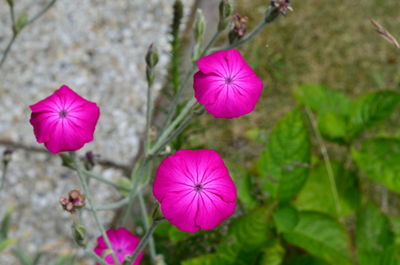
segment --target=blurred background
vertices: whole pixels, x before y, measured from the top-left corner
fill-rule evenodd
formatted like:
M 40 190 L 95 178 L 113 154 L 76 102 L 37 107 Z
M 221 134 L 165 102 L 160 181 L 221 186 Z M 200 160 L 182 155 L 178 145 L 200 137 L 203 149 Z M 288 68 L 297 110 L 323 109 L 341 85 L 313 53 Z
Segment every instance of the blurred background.
M 169 29 L 172 19 L 173 0 L 116 0 L 112 1 L 98 0 L 70 1 L 58 0 L 52 8 L 37 21 L 20 33 L 0 70 L 0 151 L 12 149 L 13 153 L 3 188 L 0 193 L 0 217 L 12 207 L 10 238 L 19 238 L 0 255 L 0 264 L 19 264 L 17 248 L 31 258 L 39 254 L 43 255 L 38 264 L 53 264 L 62 257 L 82 255 L 71 240 L 69 213 L 62 211 L 57 200 L 79 184 L 70 171 L 62 167 L 59 157 L 49 155 L 35 140 L 29 121 L 29 106 L 47 96 L 60 86 L 66 84 L 102 108 L 94 142 L 86 145 L 82 152 L 91 151 L 101 155 L 94 170 L 111 180 L 119 181 L 129 170 L 139 149 L 145 120 L 146 90 L 144 55 L 149 45 L 155 42 L 160 53 L 155 91 L 167 88 L 167 66 L 170 59 L 170 42 Z M 305 0 L 292 2 L 293 11 L 268 27 L 251 42 L 240 48 L 245 59 L 265 83 L 263 94 L 254 112 L 233 120 L 215 119 L 206 114 L 193 124 L 174 144 L 188 149 L 204 147 L 217 150 L 230 165 L 239 165 L 247 171 L 252 172 L 274 126 L 281 118 L 298 104 L 292 92 L 301 85 L 324 85 L 353 99 L 368 92 L 387 89 L 400 92 L 399 50 L 379 36 L 369 19 L 375 19 L 396 37 L 400 38 L 400 2 L 372 0 Z M 167 264 L 178 264 L 183 260 L 213 251 L 220 234 L 211 233 L 190 238 L 175 231 L 166 236 L 160 229 L 158 236 L 163 239 L 158 243 L 162 253 L 170 256 L 166 258 Z M 217 8 L 219 1 L 213 0 L 185 1 L 184 25 L 192 23 L 196 6 L 203 8 L 209 26 L 207 35 L 209 39 L 218 20 Z M 248 31 L 262 18 L 269 2 L 265 0 L 235 0 L 235 12 L 248 18 Z M 360 135 L 354 143 L 355 148 L 365 139 L 376 134 L 400 137 L 400 115 L 397 110 L 387 121 Z M 373 183 L 365 188 L 367 196 L 379 205 L 383 196 L 390 198 L 383 211 L 399 216 L 397 195 Z M 7 4 L 4 0 L 0 6 L 0 53 L 3 53 L 12 35 L 11 21 Z M 15 11 L 18 16 L 25 14 L 29 17 L 40 11 L 50 1 L 34 0 L 15 0 Z M 119 193 L 101 184 L 93 182 L 91 187 L 96 190 L 95 199 L 99 204 L 119 199 Z M 326 142 L 332 161 L 341 160 L 351 151 L 344 145 Z M 182 28 L 184 51 L 190 50 L 191 31 Z M 97 236 L 91 218 L 87 218 L 91 243 Z M 113 220 L 114 212 L 102 212 L 102 218 L 107 222 Z M 319 146 L 312 140 L 314 153 L 319 154 Z M 142 235 L 143 229 L 138 225 L 135 232 Z M 92 264 L 81 259 L 80 264 Z M 256 186 L 253 191 L 256 195 L 259 191 Z M 220 44 L 227 40 L 221 37 Z M 227 228 L 222 225 L 220 232 Z

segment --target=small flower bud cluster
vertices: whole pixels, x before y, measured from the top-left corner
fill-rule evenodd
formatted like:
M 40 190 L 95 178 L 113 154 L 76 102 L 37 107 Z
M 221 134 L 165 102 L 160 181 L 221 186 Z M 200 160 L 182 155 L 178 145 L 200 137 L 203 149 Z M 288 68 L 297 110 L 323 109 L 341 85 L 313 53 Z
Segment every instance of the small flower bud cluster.
M 293 10 L 290 4 L 290 0 L 272 0 L 270 5 L 278 9 L 279 12 L 284 16 L 286 16 L 288 10 L 291 11 Z
M 243 38 L 246 33 L 246 24 L 248 20 L 248 18 L 244 16 L 238 15 L 240 14 L 235 14 L 233 17 L 233 27 L 229 33 L 229 41 L 231 44 Z
M 69 192 L 69 194 L 68 198 L 63 197 L 61 198 L 60 199 L 60 203 L 65 211 L 67 211 L 71 213 L 75 213 L 77 209 L 79 209 L 85 206 L 85 196 L 82 194 L 81 194 L 79 190 L 74 189 Z

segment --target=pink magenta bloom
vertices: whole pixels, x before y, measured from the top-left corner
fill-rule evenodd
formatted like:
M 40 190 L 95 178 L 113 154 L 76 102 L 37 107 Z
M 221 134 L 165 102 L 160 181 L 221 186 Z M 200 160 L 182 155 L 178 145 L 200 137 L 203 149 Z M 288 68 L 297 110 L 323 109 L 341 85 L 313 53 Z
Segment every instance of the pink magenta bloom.
M 227 168 L 218 153 L 212 150 L 179 150 L 175 154 L 164 159 L 158 168 L 156 173 L 156 177 L 153 187 L 153 193 L 161 205 L 161 209 L 166 219 L 181 230 L 187 232 L 195 232 L 200 229 L 209 230 L 214 228 L 225 219 L 232 215 L 235 210 L 237 194 L 235 185 L 230 176 Z
M 86 143 L 92 141 L 95 128 L 100 114 L 99 107 L 93 102 L 88 101 L 77 94 L 67 86 L 63 85 L 50 96 L 42 100 L 35 104 L 30 106 L 32 112 L 30 122 L 32 124 L 36 138 L 39 143 L 44 143 L 47 149 L 52 153 L 57 153 L 67 151 L 74 151 L 79 149 Z
M 114 251 L 119 262 L 122 263 L 127 255 L 132 255 L 134 252 L 140 241 L 140 238 L 134 235 L 125 228 L 122 227 L 117 229 L 108 229 L 106 233 L 110 241 L 112 248 Z M 104 253 L 104 252 L 108 250 L 107 246 L 103 237 L 101 235 L 97 240 L 97 245 L 94 250 L 94 251 L 98 256 L 102 257 L 103 253 L 106 254 L 104 260 L 109 264 L 114 264 L 114 262 L 111 253 L 109 254 Z M 140 261 L 145 253 L 141 252 L 136 259 L 131 265 L 139 265 Z
M 207 111 L 217 118 L 234 118 L 244 115 L 253 111 L 262 91 L 263 83 L 260 79 L 245 61 L 239 52 L 234 49 L 218 51 L 207 56 L 200 58 L 197 63 L 199 70 L 194 76 L 194 85 L 195 97 L 199 103 L 204 105 Z

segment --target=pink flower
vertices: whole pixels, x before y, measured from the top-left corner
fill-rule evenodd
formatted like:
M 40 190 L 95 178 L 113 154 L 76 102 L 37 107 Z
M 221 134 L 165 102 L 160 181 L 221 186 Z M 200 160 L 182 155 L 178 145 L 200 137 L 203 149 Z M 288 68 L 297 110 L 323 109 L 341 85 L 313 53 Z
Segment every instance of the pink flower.
M 63 85 L 50 96 L 42 100 L 35 104 L 30 106 L 32 112 L 30 122 L 32 124 L 36 138 L 39 143 L 44 143 L 47 149 L 52 153 L 57 153 L 67 151 L 74 151 L 80 149 L 84 144 L 93 140 L 93 135 L 100 113 L 99 108 L 95 103 L 88 101 L 77 94 L 67 86 Z
M 212 229 L 234 213 L 235 209 L 237 196 L 235 185 L 229 175 L 228 170 L 218 153 L 212 150 L 179 150 L 175 154 L 164 159 L 158 168 L 156 174 L 156 178 L 153 187 L 153 193 L 161 205 L 161 209 L 166 219 L 181 230 L 187 232 L 195 232 L 201 229 L 208 230 Z
M 134 252 L 140 241 L 140 238 L 134 235 L 125 228 L 122 227 L 117 229 L 108 229 L 106 233 L 110 241 L 112 247 L 119 262 L 122 263 L 124 260 L 126 255 L 132 255 Z M 97 255 L 101 257 L 105 255 L 104 260 L 109 264 L 114 264 L 114 262 L 111 253 L 107 254 L 108 249 L 104 239 L 101 235 L 97 240 L 97 245 L 94 250 Z M 141 252 L 136 259 L 131 265 L 138 265 L 143 256 L 144 252 Z
M 199 59 L 197 63 L 199 70 L 194 76 L 194 84 L 195 96 L 199 103 L 204 105 L 207 111 L 217 118 L 234 118 L 252 112 L 261 94 L 263 85 L 262 81 L 257 76 L 253 70 L 248 66 L 238 51 L 234 49 L 219 51 Z

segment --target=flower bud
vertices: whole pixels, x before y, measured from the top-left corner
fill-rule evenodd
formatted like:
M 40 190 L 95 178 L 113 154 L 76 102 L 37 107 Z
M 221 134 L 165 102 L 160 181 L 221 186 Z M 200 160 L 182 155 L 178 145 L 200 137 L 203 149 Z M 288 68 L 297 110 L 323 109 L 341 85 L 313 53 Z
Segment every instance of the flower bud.
M 6 166 L 7 166 L 10 161 L 11 161 L 12 157 L 13 150 L 7 148 L 3 153 L 3 165 Z
M 157 64 L 159 59 L 158 53 L 153 44 L 152 43 L 149 47 L 145 58 L 147 66 L 150 68 L 154 68 Z
M 74 163 L 72 159 L 69 154 L 63 153 L 59 153 L 60 158 L 61 156 L 62 162 L 62 166 L 64 166 L 68 168 L 75 169 Z
M 73 190 L 71 190 L 68 195 L 68 198 L 62 197 L 61 197 L 59 201 L 64 210 L 69 212 L 71 213 L 75 213 L 77 209 L 79 209 L 85 206 L 85 196 L 82 194 L 81 194 L 79 190 L 75 189 Z
M 231 44 L 241 39 L 245 36 L 247 30 L 246 25 L 248 18 L 246 17 L 242 17 L 241 15 L 237 14 L 236 13 L 233 17 L 233 26 L 228 35 L 229 40 L 230 44 Z
M 88 170 L 90 171 L 95 165 L 96 161 L 96 159 L 100 157 L 100 155 L 96 154 L 95 154 L 91 151 L 87 151 L 85 155 L 84 167 Z
M 275 10 L 277 11 L 284 16 L 286 16 L 287 12 L 287 10 L 291 11 L 293 10 L 290 4 L 290 0 L 271 0 L 271 6 L 277 9 Z
M 73 223 L 72 228 L 72 235 L 74 240 L 77 244 L 77 245 L 81 247 L 86 248 L 87 243 L 86 236 L 86 228 L 82 225 L 78 223 Z
M 221 0 L 220 4 L 219 5 L 219 19 L 218 30 L 220 30 L 220 31 L 225 29 L 228 23 L 228 19 L 231 15 L 233 9 L 232 4 L 230 0 Z
M 160 206 L 157 202 L 157 206 L 154 209 L 152 215 L 153 222 L 154 221 L 160 221 L 164 219 L 165 219 L 165 218 L 161 211 Z
M 15 35 L 19 33 L 26 25 L 28 21 L 28 19 L 27 14 L 23 14 L 20 16 L 19 17 L 15 23 L 14 27 L 13 28 L 13 32 Z
M 154 68 L 157 64 L 159 59 L 157 50 L 155 49 L 153 44 L 151 44 L 148 49 L 145 59 L 147 67 L 146 68 L 146 77 L 149 87 L 152 86 L 153 83 L 155 78 L 154 72 Z
M 12 0 L 6 0 L 9 6 L 12 7 L 14 6 L 14 1 Z
M 196 20 L 195 19 L 194 30 L 194 34 L 195 42 L 197 43 L 201 43 L 203 40 L 205 29 L 206 25 L 205 18 L 202 11 L 199 9 L 197 9 Z

